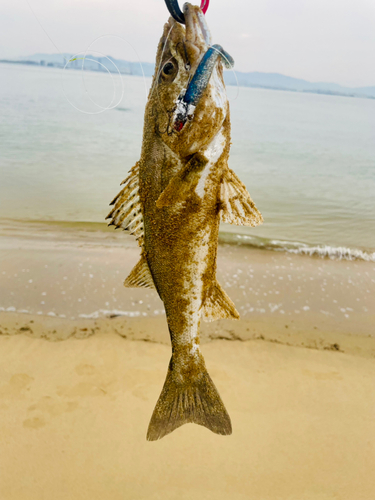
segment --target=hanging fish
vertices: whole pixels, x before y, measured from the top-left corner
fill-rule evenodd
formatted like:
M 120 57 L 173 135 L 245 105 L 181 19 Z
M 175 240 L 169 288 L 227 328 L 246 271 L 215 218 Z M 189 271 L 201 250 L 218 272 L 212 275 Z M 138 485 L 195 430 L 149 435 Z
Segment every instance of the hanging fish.
M 125 281 L 125 287 L 155 288 L 164 304 L 172 345 L 172 354 L 164 386 L 151 418 L 147 434 L 147 440 L 157 440 L 184 424 L 191 422 L 205 426 L 217 434 L 232 434 L 231 421 L 217 390 L 206 369 L 199 342 L 199 328 L 201 319 L 212 321 L 223 318 L 239 319 L 239 315 L 233 303 L 216 279 L 216 263 L 219 225 L 221 221 L 233 224 L 255 226 L 262 222 L 262 217 L 250 197 L 244 185 L 228 167 L 230 143 L 230 115 L 223 77 L 223 66 L 231 67 L 234 60 L 218 45 L 213 45 L 205 17 L 199 7 L 188 3 L 184 5 L 183 18 L 184 26 L 171 17 L 167 23 L 157 49 L 156 68 L 146 107 L 141 157 L 123 182 L 124 187 L 112 202 L 113 208 L 108 217 L 112 224 L 128 231 L 136 237 L 141 248 L 141 258 Z

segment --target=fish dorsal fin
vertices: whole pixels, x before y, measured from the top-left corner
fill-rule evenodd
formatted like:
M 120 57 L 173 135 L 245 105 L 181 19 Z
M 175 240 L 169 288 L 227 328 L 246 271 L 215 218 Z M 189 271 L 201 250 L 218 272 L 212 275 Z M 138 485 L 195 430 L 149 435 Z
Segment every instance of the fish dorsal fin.
M 124 283 L 125 287 L 135 288 L 139 287 L 150 288 L 155 288 L 154 282 L 145 255 L 142 255 L 140 260 L 135 266 L 129 275 L 126 279 Z
M 221 208 L 221 221 L 232 224 L 250 226 L 257 226 L 263 222 L 263 217 L 256 207 L 249 194 L 245 186 L 231 169 L 226 168 L 222 179 L 220 196 Z
M 144 228 L 142 210 L 139 195 L 139 162 L 137 162 L 135 166 L 130 170 L 127 178 L 121 183 L 124 187 L 113 200 L 110 205 L 115 205 L 106 218 L 106 219 L 112 219 L 109 225 L 113 225 L 117 228 L 122 228 L 135 236 L 140 246 L 143 246 Z
M 203 307 L 203 319 L 208 322 L 214 321 L 220 319 L 239 319 L 240 316 L 233 303 L 221 286 L 216 280 L 210 292 L 205 301 Z

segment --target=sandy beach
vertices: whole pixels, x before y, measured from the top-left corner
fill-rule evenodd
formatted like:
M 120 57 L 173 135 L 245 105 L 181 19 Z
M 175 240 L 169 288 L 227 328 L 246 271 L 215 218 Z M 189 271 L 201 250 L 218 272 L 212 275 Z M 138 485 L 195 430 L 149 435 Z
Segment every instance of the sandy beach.
M 313 258 L 225 245 L 219 247 L 218 278 L 237 305 L 242 317 L 241 321 L 223 321 L 202 325 L 202 348 L 208 368 L 232 418 L 233 436 L 218 436 L 198 425 L 186 425 L 157 442 L 146 442 L 147 426 L 165 377 L 171 350 L 162 304 L 152 291 L 124 289 L 121 282 L 138 258 L 139 250 L 124 234 L 75 227 L 37 224 L 28 232 L 14 224 L 1 230 L 0 393 L 0 472 L 0 500 L 80 499 L 101 500 L 175 499 L 340 500 L 368 500 L 375 497 L 373 466 L 375 462 L 375 412 L 374 263 Z
M 130 340 L 103 327 L 85 339 L 72 337 L 62 342 L 53 342 L 23 334 L 0 337 L 0 409 L 1 415 L 0 440 L 2 444 L 0 490 L 2 500 L 79 499 L 222 499 L 314 499 L 367 500 L 375 496 L 374 462 L 375 458 L 374 397 L 375 369 L 374 360 L 335 351 L 300 348 L 263 341 L 213 340 L 202 346 L 208 368 L 231 415 L 234 432 L 230 437 L 217 436 L 201 426 L 186 425 L 160 441 L 152 443 L 146 441 L 145 436 L 149 419 L 163 382 L 170 355 L 170 347 L 157 342 Z M 76 324 L 77 337 L 85 337 L 89 324 Z M 145 329 L 140 318 L 130 323 L 133 331 Z M 157 319 L 146 325 L 155 332 L 161 327 Z

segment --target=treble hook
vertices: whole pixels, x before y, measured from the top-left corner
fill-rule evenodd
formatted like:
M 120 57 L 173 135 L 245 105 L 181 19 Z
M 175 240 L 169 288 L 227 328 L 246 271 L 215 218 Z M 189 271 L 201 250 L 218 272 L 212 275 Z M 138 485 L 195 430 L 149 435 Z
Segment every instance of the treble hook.
M 171 15 L 174 19 L 182 24 L 185 24 L 185 18 L 183 13 L 180 9 L 178 4 L 178 0 L 165 0 L 166 5 Z M 201 3 L 200 8 L 205 15 L 209 5 L 209 0 L 201 0 Z

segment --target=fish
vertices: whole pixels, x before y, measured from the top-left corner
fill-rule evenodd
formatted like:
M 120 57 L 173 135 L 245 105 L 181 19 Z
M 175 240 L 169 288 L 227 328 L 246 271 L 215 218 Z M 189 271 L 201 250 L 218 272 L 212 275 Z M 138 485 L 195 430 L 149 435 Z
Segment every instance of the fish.
M 152 441 L 160 439 L 186 423 L 197 423 L 220 435 L 232 434 L 231 420 L 222 400 L 206 368 L 199 341 L 200 320 L 211 321 L 227 318 L 239 319 L 239 312 L 216 278 L 219 222 L 251 226 L 259 225 L 263 220 L 245 186 L 228 166 L 229 151 L 231 143 L 230 112 L 223 76 L 223 66 L 232 67 L 233 61 L 220 45 L 212 45 L 210 32 L 204 15 L 198 6 L 186 3 L 184 9 L 185 27 L 171 16 L 164 27 L 157 50 L 155 70 L 145 110 L 142 148 L 140 158 L 123 182 L 123 188 L 111 203 L 113 207 L 108 216 L 110 224 L 127 231 L 136 238 L 141 248 L 140 259 L 124 282 L 125 287 L 141 287 L 155 289 L 164 304 L 172 348 L 172 353 L 164 385 L 152 415 L 147 432 L 147 440 Z

